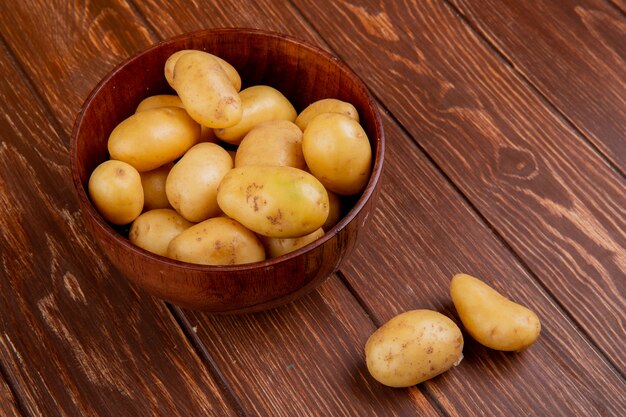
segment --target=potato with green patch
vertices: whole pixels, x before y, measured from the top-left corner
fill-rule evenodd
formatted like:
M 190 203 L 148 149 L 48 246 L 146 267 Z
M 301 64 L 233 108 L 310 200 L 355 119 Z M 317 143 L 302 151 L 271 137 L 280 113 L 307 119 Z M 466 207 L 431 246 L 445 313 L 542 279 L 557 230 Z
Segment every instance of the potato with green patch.
M 340 113 L 358 122 L 359 122 L 359 116 L 355 107 L 351 104 L 337 99 L 330 98 L 319 100 L 311 104 L 302 111 L 295 120 L 295 124 L 303 131 L 305 130 L 311 120 L 318 115 L 324 113 Z
M 220 208 L 230 217 L 235 219 L 254 232 L 265 236 L 281 238 L 291 238 L 304 236 L 320 228 L 327 218 L 329 211 L 328 195 L 322 184 L 309 173 L 295 168 L 282 166 L 256 166 L 252 165 L 232 169 L 223 179 L 218 190 L 217 200 Z
M 365 350 L 367 368 L 372 376 L 382 384 L 392 387 L 407 387 L 415 385 L 432 378 L 459 364 L 462 359 L 463 339 L 461 331 L 455 323 L 447 317 L 437 312 L 429 310 L 413 310 L 401 314 L 391 319 L 372 334 L 366 343 Z
M 181 233 L 170 242 L 168 249 L 167 256 L 175 260 L 208 265 L 234 265 L 261 261 L 265 259 L 264 249 L 254 233 L 247 229 L 235 220 L 225 217 L 215 217 L 192 226 Z
M 244 138 L 241 142 L 237 150 L 235 162 L 235 167 L 239 167 L 247 165 L 286 166 L 302 169 L 305 167 L 304 157 L 302 153 L 302 131 L 293 123 L 287 120 L 272 120 L 260 124 L 254 127 Z
M 99 165 L 91 174 L 88 184 L 88 192 L 95 207 L 106 220 L 117 225 L 124 225 L 130 223 L 141 214 L 144 204 L 144 196 L 139 173 L 135 168 L 125 162 L 114 160 L 108 160 Z
M 484 346 L 501 351 L 516 351 L 524 349 L 531 345 L 538 339 L 541 328 L 540 321 L 536 314 L 527 308 L 511 301 L 480 280 L 467 274 L 456 274 L 451 281 L 450 290 L 454 305 L 465 328 L 472 337 Z
M 185 219 L 172 209 L 155 209 L 143 213 L 133 221 L 129 234 L 129 240 L 135 245 L 153 253 L 163 256 L 167 256 L 167 251 L 170 241 L 188 228 L 194 224 Z

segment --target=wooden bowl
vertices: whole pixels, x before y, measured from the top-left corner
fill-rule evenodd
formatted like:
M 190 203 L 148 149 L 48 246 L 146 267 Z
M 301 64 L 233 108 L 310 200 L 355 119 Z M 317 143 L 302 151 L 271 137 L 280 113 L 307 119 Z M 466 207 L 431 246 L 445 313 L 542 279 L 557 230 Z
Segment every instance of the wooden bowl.
M 352 250 L 377 199 L 384 154 L 384 133 L 377 107 L 363 82 L 348 68 L 327 52 L 285 35 L 249 29 L 217 29 L 196 32 L 165 41 L 127 60 L 106 76 L 90 94 L 76 120 L 71 139 L 71 171 L 83 218 L 88 230 L 110 260 L 127 279 L 155 296 L 184 307 L 218 313 L 235 313 L 259 311 L 292 301 L 312 290 L 339 268 L 341 262 Z M 143 98 L 156 94 L 173 93 L 163 75 L 164 63 L 171 54 L 182 49 L 199 49 L 218 55 L 229 62 L 239 71 L 245 87 L 257 84 L 270 85 L 285 94 L 299 111 L 315 100 L 326 98 L 336 98 L 352 103 L 357 109 L 373 150 L 373 167 L 370 180 L 365 190 L 354 198 L 352 206 L 339 223 L 318 240 L 292 253 L 261 262 L 235 266 L 205 266 L 176 261 L 153 254 L 131 244 L 124 235 L 124 231 L 107 223 L 94 208 L 87 194 L 87 185 L 90 174 L 98 164 L 108 159 L 107 142 L 109 134 L 117 124 L 134 113 L 136 107 Z

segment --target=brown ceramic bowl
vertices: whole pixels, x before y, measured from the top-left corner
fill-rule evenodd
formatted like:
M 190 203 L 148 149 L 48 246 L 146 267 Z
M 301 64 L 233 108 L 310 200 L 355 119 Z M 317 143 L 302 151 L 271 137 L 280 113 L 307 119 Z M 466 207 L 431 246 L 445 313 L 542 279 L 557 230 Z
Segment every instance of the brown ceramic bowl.
M 289 302 L 311 291 L 339 268 L 341 262 L 352 250 L 376 203 L 383 164 L 384 148 L 383 128 L 377 108 L 365 85 L 353 72 L 327 52 L 285 35 L 249 29 L 215 29 L 196 32 L 165 41 L 127 60 L 106 76 L 89 96 L 77 118 L 71 138 L 71 171 L 83 218 L 88 230 L 110 260 L 127 279 L 155 296 L 184 307 L 218 313 L 237 313 L 263 310 Z M 108 158 L 107 145 L 108 135 L 117 124 L 132 114 L 140 101 L 149 95 L 172 93 L 164 78 L 163 69 L 166 58 L 180 49 L 200 49 L 222 57 L 233 65 L 240 73 L 244 87 L 261 83 L 275 87 L 288 97 L 299 112 L 314 100 L 332 97 L 353 103 L 358 111 L 372 147 L 374 162 L 370 180 L 365 190 L 355 198 L 339 223 L 318 240 L 292 253 L 266 261 L 236 266 L 205 266 L 176 261 L 153 254 L 133 245 L 127 240 L 124 230 L 109 225 L 95 209 L 87 195 L 87 183 L 93 169 Z

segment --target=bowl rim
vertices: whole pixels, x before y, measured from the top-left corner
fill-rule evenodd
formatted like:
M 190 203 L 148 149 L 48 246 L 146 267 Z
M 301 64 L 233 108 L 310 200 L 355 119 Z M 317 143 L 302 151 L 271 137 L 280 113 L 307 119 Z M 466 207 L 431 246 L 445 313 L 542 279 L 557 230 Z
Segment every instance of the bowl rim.
M 288 261 L 325 244 L 339 233 L 353 220 L 371 198 L 382 175 L 385 150 L 385 137 L 382 121 L 377 103 L 362 79 L 341 60 L 324 49 L 287 34 L 252 28 L 210 28 L 186 33 L 163 40 L 128 57 L 107 73 L 92 90 L 83 103 L 74 123 L 70 139 L 70 166 L 74 187 L 83 207 L 87 207 L 87 212 L 80 210 L 91 217 L 105 233 L 123 248 L 160 264 L 179 267 L 186 270 L 209 272 L 235 272 L 248 271 L 274 267 Z M 334 62 L 342 72 L 356 81 L 356 86 L 366 98 L 373 114 L 376 148 L 374 153 L 375 157 L 368 183 L 353 207 L 329 230 L 320 238 L 295 251 L 273 258 L 251 263 L 232 265 L 211 265 L 195 264 L 176 260 L 156 254 L 134 245 L 126 238 L 113 229 L 96 210 L 88 196 L 81 180 L 78 175 L 76 150 L 78 133 L 86 110 L 105 84 L 130 62 L 169 44 L 174 44 L 182 40 L 197 37 L 201 38 L 207 35 L 234 34 L 243 33 L 278 39 L 295 44 Z

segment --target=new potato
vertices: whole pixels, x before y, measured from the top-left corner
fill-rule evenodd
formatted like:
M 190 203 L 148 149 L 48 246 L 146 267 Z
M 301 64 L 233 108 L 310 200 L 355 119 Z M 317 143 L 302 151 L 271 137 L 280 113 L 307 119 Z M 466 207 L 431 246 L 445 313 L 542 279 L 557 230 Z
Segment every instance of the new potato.
M 235 167 L 239 167 L 247 165 L 289 166 L 301 169 L 305 167 L 304 157 L 302 153 L 302 131 L 293 123 L 287 120 L 272 120 L 260 124 L 254 127 L 244 138 L 241 142 L 237 150 L 235 161 Z
M 330 99 L 325 99 L 319 100 L 311 104 L 301 112 L 295 120 L 295 124 L 303 131 L 305 130 L 311 120 L 318 115 L 324 113 L 341 113 L 359 123 L 359 116 L 357 110 L 352 104 L 336 99 L 328 98 Z
M 181 56 L 190 52 L 203 52 L 215 59 L 224 71 L 231 83 L 234 89 L 239 92 L 241 88 L 241 79 L 237 71 L 230 63 L 219 57 L 202 51 L 192 50 L 180 50 L 170 56 L 166 62 L 164 68 L 164 74 L 167 81 L 172 88 L 174 88 L 174 69 L 178 60 Z
M 480 280 L 466 274 L 456 274 L 451 281 L 450 290 L 454 305 L 465 328 L 472 337 L 484 346 L 501 351 L 518 351 L 530 346 L 536 341 L 540 334 L 541 326 L 538 316 L 527 308 L 511 301 Z
M 107 221 L 117 225 L 124 225 L 131 222 L 140 215 L 144 205 L 144 196 L 140 176 L 137 170 L 125 162 L 114 160 L 108 160 L 99 165 L 91 174 L 88 184 L 88 192 L 96 208 Z
M 340 195 L 353 195 L 362 191 L 369 179 L 372 156 L 371 147 L 365 132 L 359 123 L 347 116 L 337 113 L 324 113 L 312 118 L 304 132 L 302 145 L 305 161 L 312 174 L 322 182 L 326 188 Z
M 274 238 L 263 236 L 259 237 L 265 248 L 266 253 L 268 257 L 273 258 L 295 251 L 318 239 L 324 235 L 324 230 L 320 228 L 309 234 L 296 238 Z
M 457 365 L 462 359 L 463 339 L 461 331 L 455 323 L 447 317 L 437 312 L 429 310 L 413 310 L 401 314 L 391 319 L 372 334 L 366 343 L 365 350 L 367 368 L 372 376 L 382 384 L 393 387 L 407 387 L 417 384 L 434 377 Z
M 193 222 L 199 222 L 218 215 L 221 211 L 217 203 L 217 189 L 224 176 L 232 167 L 232 159 L 228 152 L 218 145 L 211 143 L 200 143 L 189 149 L 183 157 L 172 168 L 166 180 L 166 195 L 172 207 L 186 219 Z
M 265 259 L 264 249 L 254 233 L 247 229 L 235 220 L 225 217 L 216 217 L 197 224 L 185 230 L 171 241 L 168 248 L 168 257 L 181 261 L 209 265 L 233 265 L 261 261 Z
M 212 128 L 224 128 L 236 125 L 241 120 L 243 112 L 242 101 L 225 72 L 217 60 L 210 54 L 199 51 L 191 51 L 180 56 L 176 62 L 174 69 L 173 86 L 184 105 L 191 118 L 200 124 Z
M 322 184 L 309 173 L 295 168 L 282 166 L 275 167 L 267 166 L 245 166 L 232 169 L 223 179 L 218 190 L 217 201 L 223 212 L 256 233 L 269 237 L 288 238 L 300 237 L 311 233 L 322 226 L 329 213 L 328 195 Z
M 242 115 L 238 123 L 215 131 L 217 137 L 226 142 L 237 145 L 252 128 L 263 122 L 277 119 L 286 120 L 293 122 L 296 118 L 297 114 L 295 109 L 286 97 L 277 90 L 271 87 L 263 85 L 257 85 L 242 90 L 239 94 L 243 109 Z
M 150 252 L 163 256 L 167 255 L 168 246 L 172 239 L 194 224 L 185 219 L 172 209 L 156 209 L 145 212 L 135 219 L 131 227 L 129 234 L 129 240 L 134 244 Z
M 123 161 L 131 165 L 141 172 L 155 169 L 182 156 L 191 146 L 198 142 L 200 135 L 200 125 L 191 118 L 184 109 L 175 107 L 165 107 L 142 111 L 131 116 L 120 123 L 112 132 L 108 141 L 108 149 L 111 159 Z

